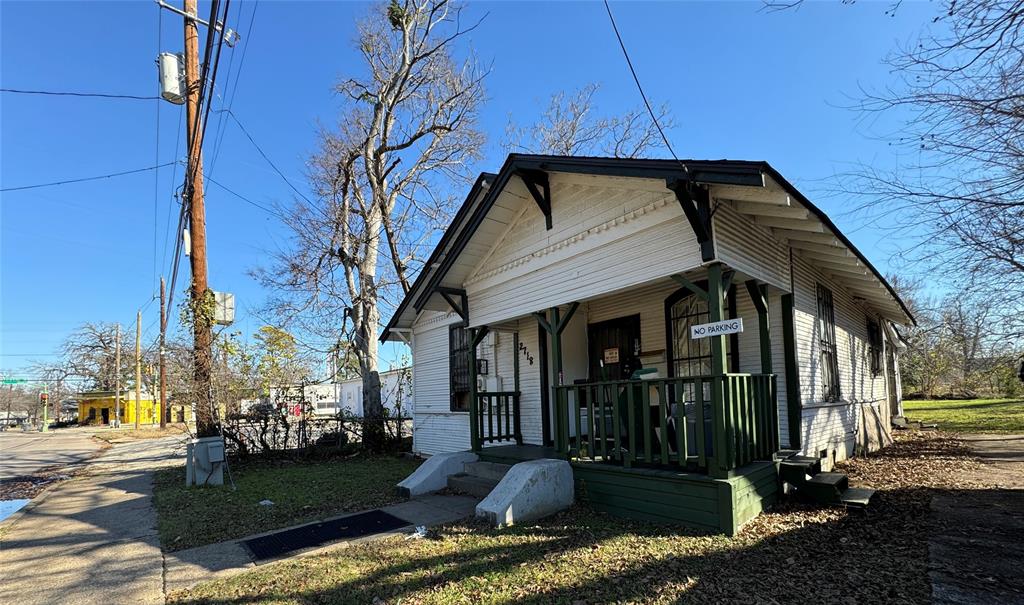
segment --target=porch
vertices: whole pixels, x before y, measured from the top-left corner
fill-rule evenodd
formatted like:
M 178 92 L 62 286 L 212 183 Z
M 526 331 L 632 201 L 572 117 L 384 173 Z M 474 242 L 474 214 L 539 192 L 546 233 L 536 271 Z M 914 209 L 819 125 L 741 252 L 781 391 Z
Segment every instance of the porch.
M 776 454 L 784 447 L 780 430 L 778 390 L 767 286 L 749 278 L 740 282 L 735 271 L 714 263 L 703 273 L 676 274 L 651 287 L 660 315 L 640 308 L 648 302 L 599 299 L 568 304 L 522 318 L 468 328 L 469 420 L 471 448 L 482 460 L 506 464 L 541 458 L 563 458 L 572 464 L 578 497 L 610 512 L 638 518 L 675 522 L 730 533 L 773 502 L 779 490 Z M 520 375 L 521 331 L 533 321 L 538 326 L 540 419 L 534 415 L 523 429 L 524 397 Z M 745 316 L 749 332 L 742 336 L 746 354 L 740 359 L 740 335 L 719 334 L 697 339 L 690 335 L 690 327 Z M 509 333 L 515 355 L 503 361 L 479 347 L 486 337 Z M 511 389 L 484 390 L 484 384 L 497 364 L 514 367 Z M 640 335 L 664 334 L 665 346 L 642 347 Z M 782 326 L 775 326 L 775 336 L 782 336 Z
M 768 286 L 751 279 L 739 283 L 735 272 L 715 262 L 702 273 L 676 274 L 648 286 L 652 295 L 612 295 L 556 307 L 532 315 L 465 329 L 465 358 L 457 351 L 452 355 L 453 387 L 467 385 L 470 449 L 478 452 L 487 447 L 512 443 L 545 446 L 562 458 L 632 467 L 654 467 L 724 476 L 731 470 L 757 460 L 770 460 L 783 445 L 779 416 L 780 401 L 777 372 L 782 366 L 773 356 L 773 341 L 782 339 L 785 326 L 770 326 Z M 733 319 L 733 332 L 693 338 L 691 327 Z M 534 360 L 535 346 L 540 367 L 521 369 L 521 359 Z M 469 301 L 464 298 L 452 306 L 458 310 Z M 539 335 L 524 334 L 532 323 Z M 524 404 L 529 410 L 524 431 Z

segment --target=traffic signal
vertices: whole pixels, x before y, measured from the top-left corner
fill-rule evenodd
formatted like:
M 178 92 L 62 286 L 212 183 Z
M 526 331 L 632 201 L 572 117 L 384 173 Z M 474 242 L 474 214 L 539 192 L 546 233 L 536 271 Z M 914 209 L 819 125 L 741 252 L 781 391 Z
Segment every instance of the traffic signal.
M 40 403 L 45 405 L 47 402 L 48 398 L 48 394 L 44 392 L 45 393 L 40 393 Z

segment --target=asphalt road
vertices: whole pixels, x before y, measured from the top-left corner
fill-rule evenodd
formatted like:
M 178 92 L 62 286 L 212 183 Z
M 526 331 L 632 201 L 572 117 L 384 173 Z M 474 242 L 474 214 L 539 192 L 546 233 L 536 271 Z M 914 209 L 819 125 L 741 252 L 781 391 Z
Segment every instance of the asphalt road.
M 64 465 L 82 461 L 88 458 L 100 448 L 100 444 L 90 438 L 92 433 L 73 429 L 60 429 L 48 433 L 13 431 L 0 431 L 0 481 L 17 476 L 30 474 L 42 468 L 57 465 Z

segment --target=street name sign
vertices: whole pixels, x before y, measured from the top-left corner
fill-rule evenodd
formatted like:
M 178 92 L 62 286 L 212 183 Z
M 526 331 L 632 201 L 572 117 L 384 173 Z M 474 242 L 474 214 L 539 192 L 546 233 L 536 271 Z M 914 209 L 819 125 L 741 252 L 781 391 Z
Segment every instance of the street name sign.
M 732 319 L 691 326 L 690 331 L 691 339 L 695 339 L 739 333 L 743 332 L 743 322 L 742 318 Z

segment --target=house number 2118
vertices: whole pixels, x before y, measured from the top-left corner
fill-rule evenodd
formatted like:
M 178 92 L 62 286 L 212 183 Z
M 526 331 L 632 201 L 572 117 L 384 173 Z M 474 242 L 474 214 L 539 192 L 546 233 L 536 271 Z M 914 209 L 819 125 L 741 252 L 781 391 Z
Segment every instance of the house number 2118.
M 519 350 L 523 355 L 531 366 L 534 364 L 534 359 L 523 342 L 519 342 Z

